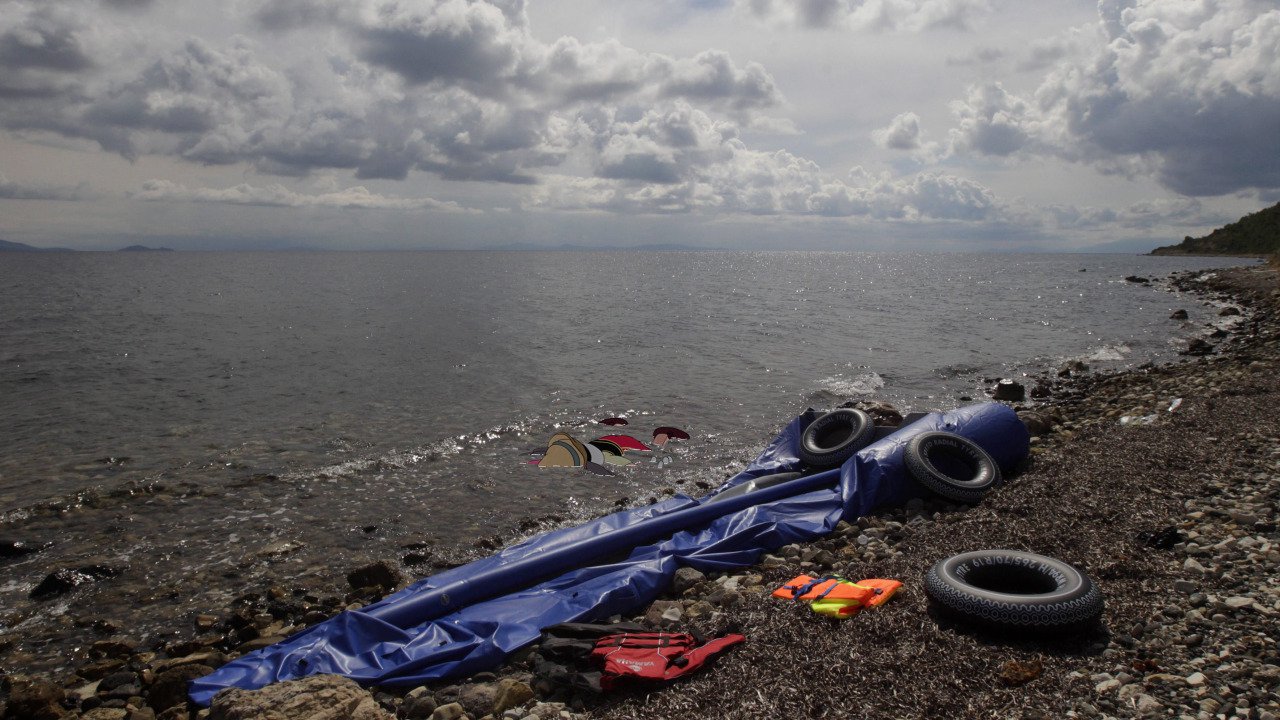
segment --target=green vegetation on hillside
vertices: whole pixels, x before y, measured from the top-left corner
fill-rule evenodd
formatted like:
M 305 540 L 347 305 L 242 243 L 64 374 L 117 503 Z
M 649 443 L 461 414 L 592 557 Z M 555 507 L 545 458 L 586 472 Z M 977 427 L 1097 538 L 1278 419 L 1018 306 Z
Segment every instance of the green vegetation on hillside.
M 1270 207 L 1246 216 L 1235 222 L 1215 230 L 1207 236 L 1196 238 L 1188 236 L 1178 245 L 1159 247 L 1152 251 L 1151 255 L 1208 255 L 1261 256 L 1280 253 L 1280 202 Z

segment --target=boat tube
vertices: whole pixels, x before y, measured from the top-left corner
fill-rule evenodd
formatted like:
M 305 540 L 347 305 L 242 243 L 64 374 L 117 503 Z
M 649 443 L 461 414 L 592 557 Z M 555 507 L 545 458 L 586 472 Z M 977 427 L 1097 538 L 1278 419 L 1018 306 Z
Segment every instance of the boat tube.
M 544 533 L 478 561 L 433 575 L 360 610 L 342 612 L 275 645 L 244 655 L 189 685 L 191 699 L 206 706 L 218 691 L 231 687 L 255 689 L 275 682 L 318 674 L 340 674 L 365 684 L 403 686 L 463 677 L 496 667 L 510 654 L 538 640 L 541 629 L 563 622 L 593 621 L 639 610 L 666 589 L 680 565 L 711 572 L 754 565 L 763 553 L 793 542 L 804 542 L 829 533 L 841 519 L 855 519 L 878 508 L 898 505 L 927 492 L 912 479 L 903 464 L 904 446 L 918 433 L 945 429 L 974 441 L 1008 473 L 1027 455 L 1030 435 L 1011 408 L 994 402 L 924 416 L 862 449 L 838 468 L 777 483 L 713 502 L 719 493 L 766 476 L 803 470 L 797 452 L 800 436 L 818 414 L 811 410 L 793 420 L 758 458 L 710 495 L 697 499 L 679 495 L 648 506 L 615 513 L 575 527 Z

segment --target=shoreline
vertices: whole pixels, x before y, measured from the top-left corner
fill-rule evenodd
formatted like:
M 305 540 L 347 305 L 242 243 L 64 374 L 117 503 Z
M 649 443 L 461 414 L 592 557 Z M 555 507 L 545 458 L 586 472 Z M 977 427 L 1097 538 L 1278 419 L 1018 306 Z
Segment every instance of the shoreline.
M 587 710 L 590 717 L 674 717 L 694 708 L 732 717 L 816 716 L 820 708 L 847 709 L 861 705 L 876 715 L 979 717 L 995 712 L 1058 717 L 1070 710 L 1091 718 L 1090 709 L 1042 704 L 1062 692 L 1071 697 L 1116 680 L 1091 706 L 1095 712 L 1119 716 L 1137 709 L 1139 695 L 1162 702 L 1165 679 L 1147 683 L 1149 675 L 1171 674 L 1162 667 L 1139 675 L 1132 666 L 1152 638 L 1191 615 L 1164 612 L 1194 598 L 1169 586 L 1158 606 L 1146 607 L 1144 581 L 1173 577 L 1155 561 L 1183 556 L 1162 551 L 1140 552 L 1121 530 L 1164 523 L 1217 528 L 1218 514 L 1184 507 L 1201 478 L 1177 477 L 1163 484 L 1135 458 L 1213 465 L 1218 459 L 1195 433 L 1212 429 L 1218 439 L 1238 430 L 1205 420 L 1216 412 L 1232 418 L 1280 402 L 1275 380 L 1257 381 L 1255 373 L 1277 374 L 1275 295 L 1223 276 L 1265 275 L 1274 289 L 1274 275 L 1257 265 L 1228 271 L 1196 288 L 1199 271 L 1173 280 L 1174 286 L 1204 294 L 1231 292 L 1251 313 L 1219 354 L 1189 362 L 1106 374 L 1044 375 L 1051 397 L 1027 404 L 1027 415 L 1041 415 L 1049 431 L 1036 439 L 1029 467 L 978 506 L 964 509 L 942 503 L 925 503 L 864 518 L 806 546 L 781 548 L 766 564 L 694 583 L 683 595 L 654 603 L 679 603 L 683 623 L 713 632 L 739 626 L 749 641 L 691 680 L 644 695 L 609 697 L 585 707 L 572 698 L 543 694 L 539 703 L 508 717 L 558 716 L 561 711 Z M 944 553 L 995 545 L 971 545 L 980 539 L 1052 554 L 1085 567 L 1098 578 L 1106 595 L 1109 638 L 1077 643 L 1070 651 L 1037 645 L 988 646 L 955 630 L 941 631 L 925 611 L 919 583 L 923 565 L 958 536 L 971 543 Z M 195 638 L 186 632 L 163 648 L 144 649 L 104 632 L 68 688 L 79 693 L 78 710 L 130 719 L 187 717 L 186 708 L 157 707 L 172 699 L 173 686 L 228 660 L 227 651 L 265 645 L 354 602 L 366 602 L 381 594 L 383 577 L 345 596 L 313 597 L 275 588 L 243 594 L 228 617 L 197 616 Z M 768 590 L 809 567 L 851 575 L 896 577 L 907 583 L 899 599 L 836 626 L 768 597 Z M 403 717 L 431 717 L 436 707 L 485 694 L 473 689 L 504 680 L 540 690 L 518 660 L 471 683 L 401 693 L 372 695 Z M 1004 688 L 991 666 L 1011 659 L 1042 662 L 1043 674 L 1024 686 Z M 1147 505 L 1128 518 L 1133 499 L 1100 475 L 1109 465 L 1149 483 L 1136 493 Z M 1145 417 L 1158 409 L 1175 386 L 1187 388 L 1181 408 L 1152 424 L 1119 427 L 1120 416 Z M 1072 501 L 1054 481 L 1090 489 L 1115 507 L 1090 497 L 1056 518 L 1047 507 Z M 1233 595 L 1206 592 L 1202 606 L 1215 610 Z M 843 676 L 823 671 L 823 657 L 839 658 Z M 804 648 L 807 664 L 782 655 L 781 648 Z M 1262 564 L 1273 572 L 1280 553 L 1267 549 Z M 1235 387 L 1256 387 L 1255 394 L 1228 394 L 1227 375 Z M 1187 440 L 1173 452 L 1159 442 L 1171 436 Z M 1271 655 L 1262 655 L 1261 667 L 1276 668 L 1273 637 Z M 1102 522 L 1102 528 L 1074 527 L 1068 520 Z M 1273 525 L 1254 534 L 1277 543 Z M 740 697 L 743 685 L 758 689 L 759 698 Z M 964 695 L 971 684 L 981 686 L 976 698 Z M 1236 608 L 1222 615 L 1226 624 L 1240 614 Z M 1116 659 L 1129 661 L 1130 670 L 1116 670 Z M 1202 631 L 1196 648 L 1212 645 Z M 483 703 L 468 714 L 480 718 Z M 1190 511 L 1201 517 L 1176 520 Z

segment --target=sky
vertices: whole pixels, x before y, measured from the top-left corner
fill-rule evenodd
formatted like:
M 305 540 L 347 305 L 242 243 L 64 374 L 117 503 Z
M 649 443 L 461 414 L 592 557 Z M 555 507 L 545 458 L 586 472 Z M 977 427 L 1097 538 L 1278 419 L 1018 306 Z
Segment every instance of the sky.
M 1280 8 L 1273 0 L 222 0 L 0 0 L 0 240 L 83 249 L 113 249 L 133 242 L 188 250 L 485 248 L 512 245 L 618 247 L 656 245 L 754 250 L 1141 251 L 1203 233 L 1280 199 Z

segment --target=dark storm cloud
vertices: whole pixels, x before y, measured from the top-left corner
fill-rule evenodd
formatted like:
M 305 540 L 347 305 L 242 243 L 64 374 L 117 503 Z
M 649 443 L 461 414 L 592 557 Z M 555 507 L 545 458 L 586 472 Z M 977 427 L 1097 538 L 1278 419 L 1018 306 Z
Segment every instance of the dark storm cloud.
M 78 23 L 68 16 L 56 13 L 46 7 L 31 14 L 25 23 L 0 35 L 0 64 L 8 73 L 27 69 L 41 69 L 65 72 L 77 72 L 93 67 L 94 62 L 84 50 L 78 35 L 80 29 Z
M 973 25 L 974 20 L 988 14 L 991 10 L 987 0 L 737 0 L 736 5 L 741 11 L 773 24 L 813 28 L 900 30 L 914 31 L 945 27 L 967 29 Z
M 1273 140 L 1280 121 L 1280 8 L 1251 0 L 1234 0 L 1191 6 L 1149 0 L 1105 0 L 1100 4 L 1099 39 L 1092 50 L 1081 54 L 1064 44 L 1044 44 L 1044 57 L 1078 55 L 1056 63 L 1032 99 L 1016 97 L 996 83 L 972 88 L 967 98 L 952 105 L 960 124 L 951 133 L 952 152 L 1011 157 L 1028 154 L 1052 154 L 1071 160 L 1091 163 L 1106 173 L 1151 174 L 1166 188 L 1185 195 L 1208 196 L 1280 187 L 1280 156 Z
M 414 84 L 423 84 L 435 81 L 465 81 L 484 95 L 500 95 L 507 85 L 506 79 L 513 70 L 518 56 L 515 48 L 490 27 L 479 23 L 445 31 L 425 31 L 415 28 L 374 28 L 363 31 L 361 55 L 364 60 L 392 70 Z
M 254 21 L 263 29 L 275 32 L 286 31 L 313 25 L 330 23 L 340 20 L 343 12 L 343 4 L 339 2 L 308 0 L 266 0 L 251 14 Z

